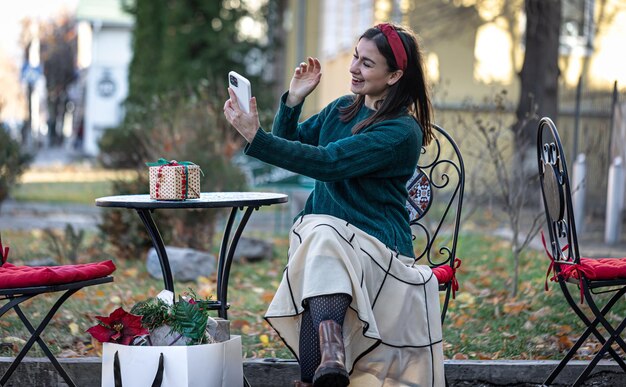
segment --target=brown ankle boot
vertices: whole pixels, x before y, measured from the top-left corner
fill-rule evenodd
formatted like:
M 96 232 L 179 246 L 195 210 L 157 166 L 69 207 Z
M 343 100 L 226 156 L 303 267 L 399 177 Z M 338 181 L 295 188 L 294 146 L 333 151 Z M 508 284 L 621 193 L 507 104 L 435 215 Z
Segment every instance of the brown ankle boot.
M 328 320 L 320 322 L 319 331 L 321 358 L 321 362 L 314 375 L 313 382 L 313 387 L 344 387 L 349 385 L 349 375 L 345 367 L 345 352 L 342 335 L 342 328 L 339 324 L 332 320 Z
M 297 380 L 295 381 L 294 382 L 294 387 L 312 387 L 313 385 L 314 384 L 304 382 L 302 381 Z

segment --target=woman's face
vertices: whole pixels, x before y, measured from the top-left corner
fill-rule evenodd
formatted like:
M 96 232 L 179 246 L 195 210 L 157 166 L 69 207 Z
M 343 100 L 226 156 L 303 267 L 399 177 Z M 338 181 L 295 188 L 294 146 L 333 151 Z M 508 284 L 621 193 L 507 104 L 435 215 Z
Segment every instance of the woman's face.
M 380 52 L 373 41 L 363 38 L 358 43 L 355 49 L 354 56 L 350 68 L 350 73 L 352 74 L 351 87 L 351 91 L 356 94 L 365 96 L 365 105 L 369 108 L 374 109 L 374 103 L 378 100 L 382 99 L 387 94 L 388 88 L 400 79 L 401 71 L 390 72 L 385 58 Z

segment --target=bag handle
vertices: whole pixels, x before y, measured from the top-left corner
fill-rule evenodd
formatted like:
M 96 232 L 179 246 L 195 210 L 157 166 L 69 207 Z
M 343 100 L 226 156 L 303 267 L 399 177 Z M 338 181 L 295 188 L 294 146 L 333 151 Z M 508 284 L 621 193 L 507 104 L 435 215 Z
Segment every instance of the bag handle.
M 151 387 L 161 387 L 163 378 L 164 366 L 164 358 L 163 353 L 160 353 L 159 362 L 156 375 L 152 384 Z M 114 357 L 114 381 L 115 387 L 123 387 L 122 383 L 120 362 L 119 361 L 118 351 L 116 351 Z

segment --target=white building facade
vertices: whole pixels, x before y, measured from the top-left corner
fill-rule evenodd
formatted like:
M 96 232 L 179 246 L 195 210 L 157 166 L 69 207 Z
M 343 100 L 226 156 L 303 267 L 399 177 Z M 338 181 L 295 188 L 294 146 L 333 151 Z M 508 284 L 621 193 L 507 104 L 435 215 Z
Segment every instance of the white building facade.
M 83 153 L 95 157 L 99 152 L 98 142 L 106 129 L 120 125 L 124 117 L 123 103 L 128 93 L 128 70 L 132 55 L 132 29 L 134 21 L 133 17 L 122 10 L 119 0 L 81 0 L 78 6 L 76 15 L 78 22 L 78 67 L 81 74 L 81 96 L 77 115 Z

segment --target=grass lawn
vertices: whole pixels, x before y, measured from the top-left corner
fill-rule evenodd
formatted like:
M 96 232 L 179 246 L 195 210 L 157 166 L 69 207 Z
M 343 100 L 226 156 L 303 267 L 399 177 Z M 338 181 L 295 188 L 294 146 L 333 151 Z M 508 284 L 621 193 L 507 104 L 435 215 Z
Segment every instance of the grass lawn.
M 68 203 L 93 204 L 95 198 L 105 196 L 112 195 L 112 181 L 118 179 L 131 179 L 134 172 L 130 171 L 116 171 L 87 168 L 66 168 L 34 171 L 28 171 L 20 178 L 20 182 L 11 190 L 11 197 L 18 201 L 26 201 L 60 203 Z
M 513 299 L 508 291 L 512 286 L 507 253 L 510 249 L 507 242 L 490 236 L 462 235 L 459 244 L 459 257 L 464 261 L 458 276 L 461 288 L 451 303 L 444 326 L 445 354 L 447 358 L 462 359 L 560 359 L 562 352 L 572 345 L 581 326 L 562 299 L 558 286 L 552 282 L 548 293 L 543 290 L 547 260 L 542 252 L 527 253 L 522 266 L 520 294 Z M 84 331 L 94 324 L 94 315 L 107 315 L 121 305 L 128 311 L 134 303 L 156 295 L 163 288 L 162 281 L 149 277 L 143 262 L 114 260 L 119 269 L 114 273 L 115 282 L 85 289 L 73 296 L 55 317 L 45 333 L 46 339 L 52 343 L 53 351 L 64 356 L 97 356 L 101 346 Z M 275 252 L 273 259 L 262 262 L 246 262 L 233 265 L 229 291 L 231 329 L 233 333 L 242 335 L 245 355 L 249 358 L 270 357 L 288 358 L 293 357 L 262 317 L 278 285 L 286 259 L 287 238 L 274 238 Z M 2 240 L 13 247 L 12 256 L 35 257 L 46 251 L 38 232 L 5 232 Z M 0 322 L 3 332 L 0 356 L 13 356 L 29 334 L 19 326 L 16 316 L 11 311 Z M 196 282 L 176 284 L 176 292 L 181 293 L 192 287 L 199 296 L 207 297 L 215 293 L 215 279 L 201 277 Z M 39 298 L 24 307 L 36 320 L 46 311 L 41 305 L 43 300 Z M 591 354 L 597 345 L 593 343 L 582 348 L 583 354 Z M 624 313 L 624 308 L 613 311 L 613 320 Z M 35 346 L 30 355 L 41 355 L 40 350 Z

